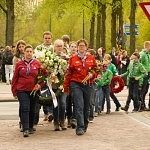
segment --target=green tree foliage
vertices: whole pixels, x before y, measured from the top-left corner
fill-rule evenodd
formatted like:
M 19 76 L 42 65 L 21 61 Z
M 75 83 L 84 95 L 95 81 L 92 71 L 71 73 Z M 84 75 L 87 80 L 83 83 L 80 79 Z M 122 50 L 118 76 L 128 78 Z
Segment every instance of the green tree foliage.
M 83 37 L 83 9 L 85 14 L 84 17 L 85 39 L 90 40 L 90 26 L 91 28 L 90 22 L 93 11 L 97 17 L 98 12 L 98 8 L 97 6 L 98 2 L 103 3 L 101 4 L 106 4 L 106 50 L 109 51 L 111 47 L 111 20 L 112 4 L 112 0 L 54 0 L 45 0 L 39 5 L 32 8 L 31 7 L 28 0 L 15 0 L 15 35 L 14 39 L 15 43 L 20 39 L 24 39 L 27 42 L 35 46 L 42 42 L 42 33 L 47 30 L 51 30 L 54 36 L 54 40 L 61 37 L 64 34 L 68 34 L 71 38 L 71 40 L 77 40 Z M 142 10 L 139 6 L 139 0 L 137 0 L 136 21 L 135 23 L 139 25 L 139 34 L 136 38 L 136 47 L 139 48 L 143 47 L 143 43 L 145 40 L 149 40 L 150 36 L 149 32 L 150 28 L 149 20 L 147 19 Z M 123 14 L 123 20 L 125 25 L 130 23 L 129 19 L 130 11 L 130 0 L 125 0 L 127 1 L 122 0 Z M 5 27 L 5 15 L 0 8 L 0 19 L 1 29 L 0 36 L 3 38 L 0 38 L 0 45 L 4 45 Z M 97 22 L 97 18 L 95 16 L 94 41 L 94 47 L 96 47 L 96 42 Z M 129 36 L 127 36 L 126 47 L 128 50 L 129 46 Z M 0 0 L 0 4 L 4 4 L 6 0 Z M 92 6 L 95 1 L 96 5 Z M 117 7 L 117 5 L 113 8 Z

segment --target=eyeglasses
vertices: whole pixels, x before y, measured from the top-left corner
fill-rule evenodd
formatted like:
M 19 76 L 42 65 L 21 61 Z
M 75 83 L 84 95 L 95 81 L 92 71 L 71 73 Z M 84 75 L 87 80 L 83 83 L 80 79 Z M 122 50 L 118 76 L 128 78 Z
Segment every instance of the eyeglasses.
M 56 45 L 56 47 L 63 47 L 63 45 Z

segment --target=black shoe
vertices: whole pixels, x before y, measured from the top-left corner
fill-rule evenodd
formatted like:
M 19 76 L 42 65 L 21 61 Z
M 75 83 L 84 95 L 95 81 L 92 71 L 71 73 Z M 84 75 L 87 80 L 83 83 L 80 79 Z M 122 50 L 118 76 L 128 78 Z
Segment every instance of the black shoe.
M 146 111 L 150 111 L 150 108 L 146 108 L 145 112 Z
M 106 114 L 110 114 L 111 113 L 110 109 L 107 109 Z
M 92 123 L 93 123 L 94 118 L 93 117 L 89 117 L 89 122 Z
M 115 111 L 120 111 L 120 107 L 116 107 Z
M 23 137 L 29 137 L 29 130 L 25 130 L 24 132 L 23 130 Z
M 71 128 L 71 119 L 69 117 L 68 120 L 67 128 Z
M 29 134 L 34 134 L 34 132 L 33 128 L 30 128 L 29 130 Z
M 37 128 L 33 127 L 33 131 L 36 131 L 36 129 Z
M 51 113 L 48 117 L 48 121 L 51 122 L 52 122 L 53 118 L 54 118 L 52 114 Z
M 81 130 L 77 130 L 76 132 L 76 136 L 77 134 L 79 136 L 84 134 L 85 132 L 84 131 L 80 129 Z
M 59 124 L 60 123 L 54 123 L 54 131 L 60 131 Z
M 67 125 L 66 127 L 65 121 L 60 121 L 60 126 L 62 130 L 67 130 Z
M 139 106 L 138 110 L 139 112 L 143 111 L 142 106 L 142 104 L 140 100 L 139 102 Z
M 138 109 L 134 109 L 133 108 L 132 113 L 138 112 Z
M 125 107 L 121 107 L 121 110 L 128 111 L 128 107 L 126 105 Z
M 71 122 L 71 126 L 74 130 L 76 128 L 77 124 L 76 119 L 72 119 Z
M 88 126 L 85 126 L 84 131 L 85 133 L 87 130 Z

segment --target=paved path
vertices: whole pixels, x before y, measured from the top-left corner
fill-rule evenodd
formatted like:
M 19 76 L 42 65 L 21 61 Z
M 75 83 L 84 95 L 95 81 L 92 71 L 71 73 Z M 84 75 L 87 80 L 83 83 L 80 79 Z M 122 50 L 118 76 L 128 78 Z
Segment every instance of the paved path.
M 52 123 L 47 123 L 43 122 L 41 117 L 40 123 L 37 127 L 36 133 L 27 138 L 23 138 L 22 134 L 18 128 L 18 121 L 14 120 L 6 120 L 0 121 L 0 150 L 43 150 L 47 149 L 56 150 L 150 150 L 150 141 L 149 143 L 150 136 L 150 126 L 144 124 L 140 122 L 138 122 L 127 114 L 123 112 L 114 112 L 109 115 L 103 114 L 95 118 L 94 122 L 90 124 L 87 133 L 82 136 L 76 136 L 74 129 L 69 129 L 65 131 L 59 131 L 57 132 L 53 131 L 53 127 Z
M 0 83 L 0 102 L 12 101 L 16 101 L 13 96 L 11 90 L 11 85 L 6 85 L 6 83 Z
M 5 101 L 14 101 L 10 90 L 10 86 L 0 83 L 0 98 L 3 103 L 0 103 L 0 119 L 0 150 L 43 150 L 47 149 L 54 150 L 150 150 L 150 112 L 131 113 L 131 112 L 127 114 L 122 111 L 118 112 L 114 112 L 114 105 L 112 102 L 112 113 L 109 115 L 103 114 L 95 118 L 93 123 L 90 123 L 87 133 L 83 136 L 79 136 L 75 135 L 75 131 L 73 129 L 69 129 L 66 131 L 59 131 L 57 132 L 53 131 L 53 123 L 43 122 L 42 116 L 41 116 L 39 124 L 37 127 L 37 131 L 34 134 L 27 138 L 23 138 L 22 134 L 19 130 L 18 119 L 18 102 L 5 103 Z M 122 104 L 126 104 L 125 103 L 127 91 L 126 89 L 117 95 Z

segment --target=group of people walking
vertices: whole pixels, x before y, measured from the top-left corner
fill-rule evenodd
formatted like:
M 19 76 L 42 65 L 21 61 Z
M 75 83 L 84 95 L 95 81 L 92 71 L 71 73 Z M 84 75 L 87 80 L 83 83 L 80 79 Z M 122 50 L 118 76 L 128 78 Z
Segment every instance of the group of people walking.
M 104 110 L 105 99 L 107 105 L 106 110 L 106 114 L 111 114 L 111 106 L 110 99 L 111 97 L 116 106 L 116 111 L 119 111 L 121 108 L 127 112 L 131 98 L 134 103 L 134 112 L 141 110 L 146 110 L 145 97 L 148 91 L 150 67 L 149 68 L 150 56 L 150 41 L 146 41 L 144 44 L 144 48 L 140 53 L 134 52 L 131 57 L 127 57 L 126 51 L 119 51 L 117 56 L 113 50 L 110 54 L 106 54 L 104 48 L 100 48 L 96 51 L 89 48 L 86 40 L 84 39 L 70 42 L 69 36 L 65 35 L 59 39 L 55 40 L 53 45 L 52 42 L 53 36 L 51 32 L 47 31 L 43 33 L 43 39 L 44 43 L 38 46 L 34 50 L 31 45 L 27 45 L 23 40 L 18 41 L 13 59 L 13 71 L 14 69 L 13 77 L 11 81 L 11 87 L 13 96 L 18 98 L 19 104 L 19 113 L 21 128 L 24 137 L 27 137 L 35 132 L 35 125 L 37 125 L 39 120 L 39 111 L 43 106 L 44 116 L 44 121 L 53 121 L 55 131 L 65 130 L 69 127 L 75 128 L 76 135 L 83 135 L 87 130 L 89 121 L 92 121 L 94 117 L 102 113 Z M 44 80 L 38 81 L 39 70 L 45 69 L 40 61 L 33 55 L 36 50 L 44 51 L 46 49 L 56 54 L 59 58 L 64 59 L 69 63 L 63 79 L 61 82 L 51 82 L 51 86 L 57 100 L 57 106 L 53 105 L 45 105 L 41 106 L 39 103 L 39 99 L 40 89 L 44 87 L 47 84 Z M 117 75 L 121 77 L 128 76 L 124 79 L 125 83 L 129 88 L 129 94 L 127 97 L 127 103 L 125 107 L 122 107 L 114 92 L 110 88 L 112 78 Z M 33 89 L 37 91 L 38 94 L 33 94 Z M 66 119 L 68 124 L 66 126 Z M 56 93 L 59 92 L 58 96 Z

